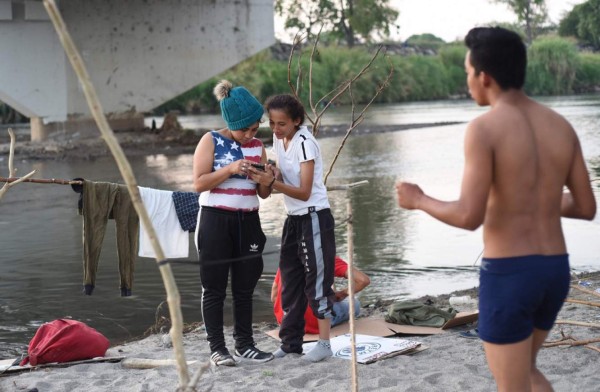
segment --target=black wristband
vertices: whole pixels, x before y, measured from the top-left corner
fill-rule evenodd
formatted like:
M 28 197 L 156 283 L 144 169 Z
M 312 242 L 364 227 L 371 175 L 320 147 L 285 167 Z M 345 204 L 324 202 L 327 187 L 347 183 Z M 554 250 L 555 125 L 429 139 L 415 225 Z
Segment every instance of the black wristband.
M 272 188 L 274 183 L 275 183 L 276 179 L 274 176 L 273 179 L 269 185 L 269 188 Z

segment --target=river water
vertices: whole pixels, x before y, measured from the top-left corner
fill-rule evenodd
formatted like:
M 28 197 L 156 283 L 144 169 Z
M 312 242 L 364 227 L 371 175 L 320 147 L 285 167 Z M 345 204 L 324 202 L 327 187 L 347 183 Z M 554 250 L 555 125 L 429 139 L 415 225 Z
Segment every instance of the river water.
M 354 208 L 354 263 L 371 277 L 372 284 L 360 294 L 364 303 L 380 298 L 406 299 L 428 294 L 435 295 L 476 286 L 478 277 L 477 265 L 482 251 L 481 229 L 471 232 L 449 227 L 419 212 L 401 210 L 397 207 L 393 187 L 398 178 L 418 182 L 428 193 L 446 200 L 458 197 L 463 160 L 462 146 L 465 124 L 459 124 L 350 137 L 328 181 L 328 185 L 345 184 L 366 180 L 369 184 L 349 191 L 331 191 L 330 198 L 334 215 L 339 224 L 346 220 L 348 200 Z M 78 196 L 69 186 L 26 183 L 12 188 L 0 202 L 0 358 L 20 355 L 41 323 L 60 318 L 75 318 L 99 330 L 114 344 L 138 337 L 161 316 L 168 316 L 161 275 L 153 259 L 138 258 L 132 297 L 120 297 L 114 224 L 109 221 L 101 255 L 95 291 L 92 296 L 82 295 L 82 219 L 77 213 Z M 469 101 L 439 101 L 433 102 L 373 106 L 364 124 L 393 125 L 444 122 L 466 122 L 486 110 Z M 600 174 L 600 95 L 540 99 L 571 120 L 579 135 L 598 199 Z M 156 155 L 132 158 L 131 163 L 139 185 L 158 189 L 191 191 L 192 156 L 188 154 L 174 156 Z M 277 267 L 277 248 L 285 215 L 281 195 L 275 195 L 262 202 L 261 217 L 268 239 L 265 257 L 265 270 L 256 290 L 255 321 L 273 321 L 269 297 L 271 283 Z M 36 168 L 36 177 L 68 179 L 80 177 L 96 181 L 123 182 L 112 157 L 91 161 L 66 162 L 44 161 L 15 161 L 20 176 Z M 600 221 L 598 217 L 591 222 L 564 219 L 564 229 L 574 271 L 600 270 Z M 179 288 L 185 324 L 200 320 L 200 284 L 195 252 L 192 244 L 189 257 L 171 265 Z M 186 128 L 220 127 L 222 123 L 219 116 L 186 116 L 179 119 Z M 340 137 L 320 138 L 326 167 L 330 163 L 340 143 Z M 348 123 L 348 108 L 336 108 L 323 120 L 326 125 Z M 338 253 L 345 257 L 347 250 L 347 226 L 341 223 L 336 229 Z M 0 176 L 8 173 L 6 157 L 0 157 Z M 231 322 L 229 298 L 225 310 L 227 324 Z

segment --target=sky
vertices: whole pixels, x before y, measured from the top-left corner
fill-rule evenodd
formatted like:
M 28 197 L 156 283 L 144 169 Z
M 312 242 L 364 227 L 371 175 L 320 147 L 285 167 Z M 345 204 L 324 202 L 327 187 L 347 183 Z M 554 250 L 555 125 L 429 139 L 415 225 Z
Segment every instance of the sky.
M 448 42 L 463 38 L 470 28 L 483 25 L 492 22 L 516 22 L 516 16 L 505 4 L 497 4 L 490 0 L 390 0 L 390 5 L 400 12 L 398 22 L 400 29 L 398 33 L 394 32 L 389 38 L 402 41 L 415 34 L 431 33 Z M 550 20 L 556 24 L 565 13 L 569 11 L 576 5 L 585 2 L 585 0 L 546 0 Z M 277 38 L 289 42 L 283 32 L 283 21 L 277 15 L 275 25 Z

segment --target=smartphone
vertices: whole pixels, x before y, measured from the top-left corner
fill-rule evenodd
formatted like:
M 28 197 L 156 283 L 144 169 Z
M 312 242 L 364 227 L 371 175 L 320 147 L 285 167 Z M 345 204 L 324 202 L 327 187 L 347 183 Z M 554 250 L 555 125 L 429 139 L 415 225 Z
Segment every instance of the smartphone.
M 252 166 L 260 171 L 265 171 L 265 165 L 260 163 L 251 163 Z

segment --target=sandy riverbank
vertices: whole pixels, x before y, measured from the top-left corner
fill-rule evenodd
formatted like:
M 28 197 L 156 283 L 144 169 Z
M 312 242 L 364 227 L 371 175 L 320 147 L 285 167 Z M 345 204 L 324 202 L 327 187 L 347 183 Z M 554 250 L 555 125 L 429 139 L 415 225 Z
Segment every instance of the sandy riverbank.
M 485 362 L 481 341 L 460 336 L 459 332 L 475 328 L 475 325 L 464 325 L 438 335 L 403 337 L 421 342 L 427 349 L 412 355 L 400 355 L 367 365 L 358 364 L 358 382 L 360 391 L 495 391 L 493 380 Z M 212 367 L 202 375 L 197 386 L 197 391 L 350 391 L 351 375 L 350 360 L 331 358 L 319 363 L 309 363 L 294 354 L 287 357 L 262 364 L 241 363 L 236 368 Z M 175 391 L 178 384 L 178 374 L 174 365 L 148 369 L 126 369 L 119 363 L 93 363 L 60 368 L 39 369 L 0 378 L 0 391 L 37 391 L 41 392 L 70 391 L 102 392 L 107 391 Z M 600 352 L 582 346 L 574 347 L 552 347 L 541 349 L 538 365 L 552 383 L 556 391 L 595 391 L 600 383 L 599 363 Z M 164 359 L 174 358 L 172 348 L 165 344 L 165 335 L 157 334 L 141 340 L 110 348 L 106 356 L 124 356 L 128 358 Z M 187 361 L 198 361 L 189 367 L 190 375 L 209 359 L 209 351 L 202 328 L 198 328 L 183 335 Z M 581 304 L 565 303 L 558 319 L 600 324 L 600 308 Z M 585 327 L 567 324 L 556 324 L 548 340 L 555 341 L 567 334 L 579 340 L 600 338 L 600 328 Z M 273 328 L 273 324 L 255 325 L 255 338 L 258 347 L 264 350 L 276 350 L 278 342 L 264 333 Z M 589 290 L 600 289 L 600 272 L 575 276 L 571 284 Z M 599 297 L 572 288 L 569 298 L 600 303 Z M 382 317 L 387 309 L 385 304 L 381 303 L 364 311 L 368 317 Z M 447 307 L 449 294 L 437 297 L 423 297 L 418 300 L 431 300 L 436 307 Z M 233 347 L 231 328 L 226 328 L 228 347 Z M 477 292 L 473 289 L 452 293 L 458 295 L 472 294 Z

